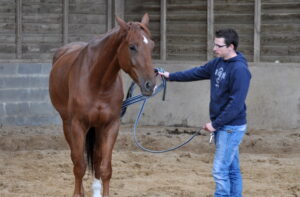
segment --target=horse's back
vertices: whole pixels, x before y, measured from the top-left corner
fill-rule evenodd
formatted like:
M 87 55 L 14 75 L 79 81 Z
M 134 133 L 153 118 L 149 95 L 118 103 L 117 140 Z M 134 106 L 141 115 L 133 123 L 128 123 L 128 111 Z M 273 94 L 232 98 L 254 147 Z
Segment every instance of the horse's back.
M 87 43 L 85 42 L 74 42 L 67 44 L 59 48 L 55 53 L 53 57 L 53 66 L 57 60 L 61 57 L 66 54 L 75 53 L 87 45 Z

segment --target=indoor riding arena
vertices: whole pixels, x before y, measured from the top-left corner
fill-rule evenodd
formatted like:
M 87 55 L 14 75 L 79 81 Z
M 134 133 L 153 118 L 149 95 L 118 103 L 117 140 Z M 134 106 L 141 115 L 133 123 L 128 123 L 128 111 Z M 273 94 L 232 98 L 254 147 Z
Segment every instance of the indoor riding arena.
M 118 25 L 116 21 L 117 16 L 126 21 L 140 21 L 145 13 L 149 13 L 149 26 L 155 46 L 152 54 L 153 66 L 174 72 L 202 65 L 213 58 L 214 32 L 221 28 L 234 28 L 240 36 L 238 51 L 242 52 L 248 60 L 252 79 L 246 102 L 247 106 L 247 131 L 240 146 L 240 162 L 243 179 L 243 197 L 300 197 L 300 18 L 300 0 L 120 0 L 0 0 L 0 197 L 49 197 L 72 196 L 75 182 L 69 146 L 64 136 L 62 120 L 52 104 L 49 95 L 49 76 L 55 51 L 62 46 L 71 42 L 88 41 L 101 36 Z M 180 145 L 194 135 L 193 140 L 177 150 L 158 154 L 146 152 L 136 146 L 132 130 L 140 109 L 140 103 L 128 106 L 126 114 L 122 118 L 118 136 L 112 154 L 112 176 L 110 182 L 110 197 L 214 197 L 215 184 L 212 173 L 215 145 L 209 143 L 210 135 L 201 127 L 209 121 L 210 81 L 198 81 L 187 83 L 176 83 L 168 82 L 164 100 L 162 92 L 148 99 L 136 129 L 136 135 L 139 143 L 146 148 L 153 150 L 164 150 Z M 93 171 L 86 170 L 83 180 L 85 196 L 92 196 Z M 128 75 L 122 72 L 125 96 L 132 80 Z M 133 94 L 140 95 L 140 91 L 137 87 Z

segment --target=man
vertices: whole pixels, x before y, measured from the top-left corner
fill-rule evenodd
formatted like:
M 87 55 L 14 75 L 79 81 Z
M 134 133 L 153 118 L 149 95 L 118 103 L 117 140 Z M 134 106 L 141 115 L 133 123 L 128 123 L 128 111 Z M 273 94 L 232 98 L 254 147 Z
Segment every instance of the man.
M 239 162 L 239 146 L 246 131 L 246 108 L 245 101 L 249 87 L 251 75 L 248 69 L 248 65 L 247 61 L 241 53 L 237 52 L 238 42 L 238 35 L 234 29 L 223 29 L 216 32 L 214 42 L 213 51 L 217 57 L 203 66 L 197 67 L 187 70 L 173 73 L 165 72 L 160 74 L 170 81 L 190 81 L 210 79 L 211 83 L 210 108 L 210 116 L 211 122 L 206 123 L 202 128 L 209 132 L 213 132 L 215 140 L 216 147 L 212 173 L 216 184 L 215 197 L 238 197 L 242 196 L 242 180 Z

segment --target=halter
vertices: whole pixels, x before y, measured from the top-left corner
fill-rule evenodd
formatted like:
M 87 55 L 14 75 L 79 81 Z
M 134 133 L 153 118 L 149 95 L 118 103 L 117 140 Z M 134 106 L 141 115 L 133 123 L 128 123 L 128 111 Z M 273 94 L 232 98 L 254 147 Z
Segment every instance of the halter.
M 126 99 L 122 104 L 122 108 L 121 117 L 123 117 L 124 116 L 126 112 L 127 106 L 134 104 L 141 101 L 145 101 L 150 98 L 154 96 L 159 93 L 163 88 L 164 91 L 162 100 L 164 101 L 165 100 L 166 88 L 166 81 L 164 77 L 162 76 L 161 75 L 162 83 L 157 87 L 155 87 L 154 92 L 151 96 L 147 96 L 139 95 L 132 97 L 135 86 L 136 85 L 135 82 L 132 82 L 128 90 L 127 94 Z M 157 75 L 158 73 L 159 72 L 163 72 L 165 71 L 161 68 L 155 68 L 154 71 Z
M 148 99 L 155 96 L 156 95 L 163 89 L 164 90 L 163 95 L 163 100 L 165 100 L 166 86 L 166 80 L 162 75 L 161 77 L 162 83 L 157 87 L 154 89 L 154 93 L 150 96 L 137 95 L 137 96 L 132 97 L 133 92 L 135 84 L 133 81 L 132 83 L 128 90 L 127 96 L 125 101 L 124 102 L 123 100 L 121 117 L 125 116 L 127 106 L 134 104 L 138 102 L 142 101 L 141 105 L 140 110 L 136 118 L 132 131 L 132 133 L 136 146 L 145 151 L 152 153 L 163 153 L 172 151 L 177 149 L 185 145 L 191 141 L 195 136 L 200 135 L 200 131 L 194 133 L 188 140 L 181 144 L 172 148 L 167 149 L 163 150 L 158 150 L 160 151 L 148 149 L 142 146 L 139 142 L 137 138 L 137 134 L 136 129 L 141 116 L 144 110 L 144 107 Z M 164 69 L 160 68 L 157 68 L 153 70 L 158 74 L 158 72 L 164 72 Z

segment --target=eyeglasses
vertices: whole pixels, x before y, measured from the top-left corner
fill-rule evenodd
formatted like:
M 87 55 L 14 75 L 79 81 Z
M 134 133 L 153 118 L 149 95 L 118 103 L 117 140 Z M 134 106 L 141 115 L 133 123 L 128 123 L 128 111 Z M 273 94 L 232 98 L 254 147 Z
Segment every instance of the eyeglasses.
M 225 47 L 227 45 L 219 45 L 214 43 L 213 46 L 219 48 Z

